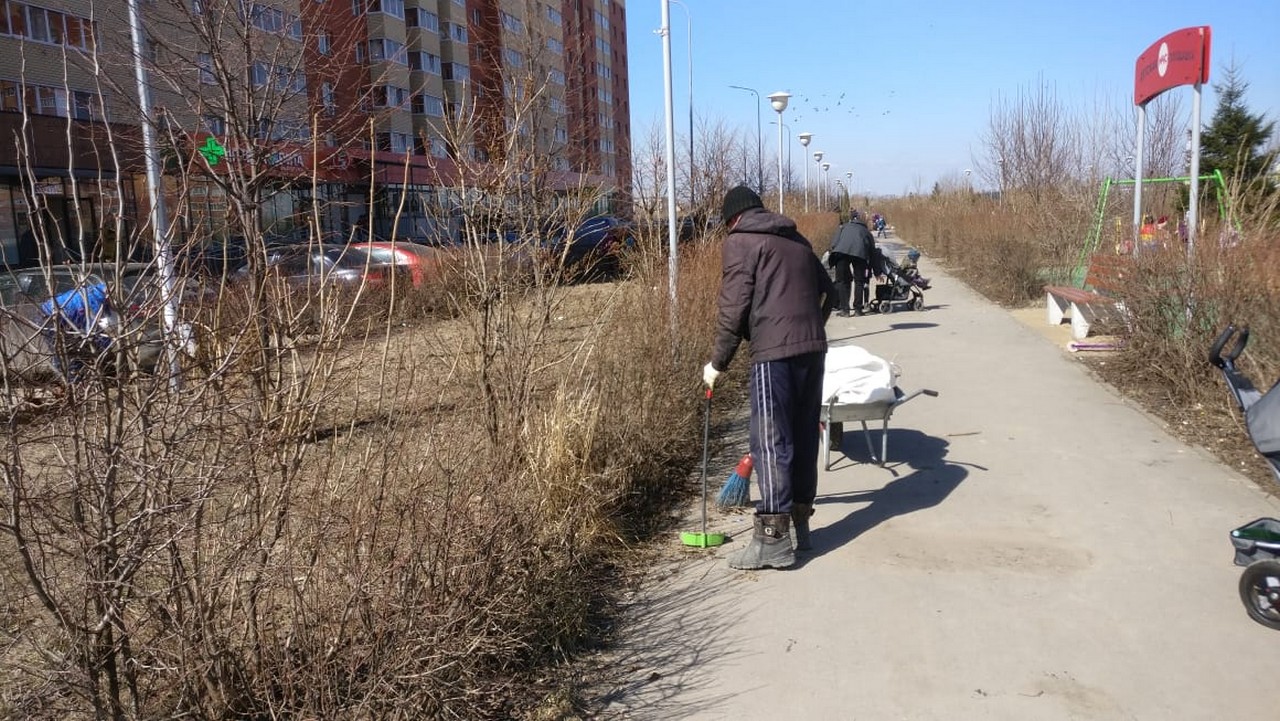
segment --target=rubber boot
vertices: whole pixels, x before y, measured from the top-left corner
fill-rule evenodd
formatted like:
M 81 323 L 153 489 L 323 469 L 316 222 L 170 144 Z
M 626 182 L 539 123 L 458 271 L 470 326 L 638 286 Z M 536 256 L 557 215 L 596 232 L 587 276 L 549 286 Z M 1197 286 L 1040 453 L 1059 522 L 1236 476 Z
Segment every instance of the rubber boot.
M 793 503 L 791 513 L 791 519 L 794 532 L 795 551 L 807 551 L 812 549 L 810 541 L 810 518 L 814 512 L 814 508 L 812 504 Z
M 752 538 L 747 547 L 729 556 L 728 563 L 731 568 L 743 570 L 755 570 L 765 568 L 787 568 L 795 563 L 795 555 L 792 547 L 789 529 L 791 517 L 789 514 L 761 514 L 754 517 L 754 530 Z

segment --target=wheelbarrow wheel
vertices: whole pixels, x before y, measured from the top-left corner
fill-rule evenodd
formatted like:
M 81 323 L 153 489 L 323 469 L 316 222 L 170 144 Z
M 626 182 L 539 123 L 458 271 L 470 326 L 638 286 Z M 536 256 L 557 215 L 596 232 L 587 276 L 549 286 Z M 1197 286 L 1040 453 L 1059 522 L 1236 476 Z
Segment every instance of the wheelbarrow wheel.
M 1250 617 L 1257 622 L 1274 630 L 1280 630 L 1280 560 L 1262 560 L 1250 564 L 1244 571 L 1240 579 L 1239 588 L 1240 597 Z

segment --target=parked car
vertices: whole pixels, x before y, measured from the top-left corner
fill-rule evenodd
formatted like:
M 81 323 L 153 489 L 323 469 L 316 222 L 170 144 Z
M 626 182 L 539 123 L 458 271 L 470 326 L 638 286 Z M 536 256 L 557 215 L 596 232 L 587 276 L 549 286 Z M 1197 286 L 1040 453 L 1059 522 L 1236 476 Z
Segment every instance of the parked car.
M 413 287 L 419 287 L 428 281 L 438 277 L 442 263 L 447 260 L 448 249 L 440 246 L 430 246 L 401 241 L 365 241 L 351 244 L 347 247 L 360 251 L 368 256 L 372 264 L 379 266 L 391 266 L 400 271 L 405 278 L 409 280 Z
M 357 246 L 329 244 L 304 244 L 279 246 L 267 249 L 266 266 L 267 273 L 285 280 L 292 285 L 316 288 L 324 285 L 341 286 L 355 286 L 363 283 L 368 287 L 382 286 L 395 269 L 395 264 L 374 260 L 367 251 Z M 241 280 L 248 277 L 251 267 L 246 265 L 233 274 L 233 279 Z
M 563 229 L 552 231 L 545 248 L 544 261 L 552 263 L 570 279 L 594 279 L 616 275 L 621 269 L 621 253 L 635 244 L 631 225 L 624 220 L 611 216 L 597 216 L 584 221 L 569 231 Z
M 144 263 L 59 265 L 18 270 L 0 276 L 0 351 L 6 355 L 11 368 L 26 376 L 42 375 L 53 369 L 53 354 L 40 330 L 51 327 L 41 304 L 70 290 L 81 289 L 100 284 L 106 286 L 115 302 L 120 324 L 104 328 L 110 335 L 102 350 L 111 344 L 123 341 L 138 367 L 147 371 L 153 370 L 159 361 L 163 348 L 163 328 L 158 279 L 153 265 Z

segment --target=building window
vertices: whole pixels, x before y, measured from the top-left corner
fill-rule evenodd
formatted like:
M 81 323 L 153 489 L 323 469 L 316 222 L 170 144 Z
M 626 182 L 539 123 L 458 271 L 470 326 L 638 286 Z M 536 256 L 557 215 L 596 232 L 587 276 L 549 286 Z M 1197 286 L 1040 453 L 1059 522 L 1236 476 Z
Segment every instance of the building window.
M 430 142 L 430 154 L 437 158 L 448 158 L 449 156 L 448 146 L 444 139 L 440 138 L 432 138 Z
M 595 46 L 598 51 L 607 56 L 611 54 L 611 46 L 605 39 L 598 37 L 595 40 Z
M 564 48 L 563 44 L 560 40 L 553 38 L 547 38 L 546 42 L 546 46 L 549 51 L 560 56 L 564 54 Z
M 596 61 L 595 66 L 597 76 L 608 81 L 612 79 L 612 72 L 609 66 Z
M 409 53 L 409 65 L 411 69 L 418 70 L 438 75 L 441 74 L 441 61 L 440 57 L 428 52 L 422 51 L 417 51 Z
M 213 135 L 225 135 L 226 131 L 225 120 L 222 116 L 211 114 L 202 116 L 202 121 L 205 131 Z
M 548 21 L 555 26 L 560 27 L 563 25 L 563 21 L 561 13 L 556 9 L 547 4 L 545 7 L 545 15 Z
M 385 38 L 379 38 L 368 41 L 368 50 L 370 61 L 386 61 L 407 66 L 408 62 L 403 44 L 397 41 Z
M 502 24 L 505 29 L 511 32 L 516 33 L 523 32 L 524 28 L 523 22 L 518 18 L 502 10 L 500 14 Z
M 380 12 L 401 19 L 405 19 L 405 11 L 404 0 L 353 0 L 352 7 L 353 15 L 360 15 L 366 13 Z
M 548 73 L 548 79 L 551 83 L 562 86 L 566 85 L 566 78 L 565 73 L 561 70 L 553 68 Z
M 321 88 L 321 102 L 326 114 L 331 116 L 336 114 L 337 108 L 336 96 L 333 84 L 329 82 L 323 82 Z
M 552 97 L 548 99 L 548 104 L 551 111 L 558 114 L 563 115 L 567 113 L 566 105 L 563 99 L 558 97 Z
M 374 107 L 381 108 L 396 108 L 403 107 L 407 100 L 409 94 L 407 89 L 389 85 L 376 85 L 372 90 L 371 96 Z
M 445 38 L 457 42 L 464 43 L 468 42 L 468 32 L 466 26 L 456 23 L 444 23 L 443 34 Z
M 439 97 L 427 94 L 415 95 L 412 100 L 412 112 L 416 114 L 437 117 L 444 117 L 444 106 L 443 99 Z
M 507 47 L 503 49 L 503 56 L 504 62 L 508 67 L 517 68 L 522 68 L 524 64 L 524 57 L 522 53 L 511 48 Z
M 322 31 L 317 37 L 317 50 L 322 55 L 328 56 L 332 52 L 331 40 L 329 34 Z
M 609 22 L 606 16 L 600 13 L 598 10 L 592 9 L 591 12 L 597 27 L 604 31 L 609 31 Z
M 202 84 L 215 84 L 214 64 L 211 53 L 199 53 L 197 57 L 197 64 L 199 72 L 199 82 Z
M 413 152 L 413 140 L 410 134 L 398 132 L 386 132 L 377 134 L 378 146 L 379 151 L 404 154 Z
M 439 19 L 437 14 L 421 8 L 411 8 L 406 10 L 406 27 L 417 27 L 430 32 L 439 32 Z
M 469 70 L 469 66 L 461 63 L 445 63 L 443 75 L 445 80 L 449 80 L 457 82 L 465 82 L 470 79 Z
M 613 95 L 609 90 L 600 89 L 598 92 L 598 99 L 602 102 L 612 106 L 613 100 Z

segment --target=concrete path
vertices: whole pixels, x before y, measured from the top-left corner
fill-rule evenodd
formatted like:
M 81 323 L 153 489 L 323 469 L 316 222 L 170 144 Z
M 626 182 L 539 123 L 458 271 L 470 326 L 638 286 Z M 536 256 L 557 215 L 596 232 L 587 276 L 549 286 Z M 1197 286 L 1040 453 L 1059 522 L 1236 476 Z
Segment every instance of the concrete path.
M 593 701 L 599 718 L 670 719 L 1038 719 L 1232 719 L 1280 717 L 1280 634 L 1251 622 L 1239 601 L 1228 531 L 1257 517 L 1280 514 L 1280 504 L 1235 472 L 1166 433 L 1160 424 L 1095 379 L 1067 352 L 938 270 L 926 256 L 921 271 L 935 280 L 924 311 L 831 320 L 832 342 L 859 344 L 899 365 L 901 388 L 936 388 L 939 398 L 916 398 L 893 414 L 886 467 L 870 464 L 860 434 L 847 429 L 842 459 L 820 478 L 813 551 L 793 570 L 747 573 L 727 569 L 723 556 L 747 541 L 750 517 L 713 514 L 712 529 L 728 531 L 739 538 L 719 549 L 685 550 L 674 537 L 648 580 L 631 599 L 617 648 L 596 662 L 612 673 Z M 728 473 L 712 475 L 712 496 Z

